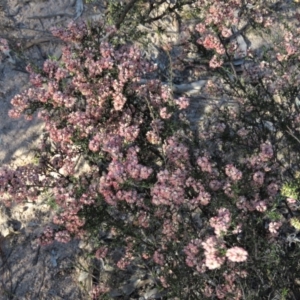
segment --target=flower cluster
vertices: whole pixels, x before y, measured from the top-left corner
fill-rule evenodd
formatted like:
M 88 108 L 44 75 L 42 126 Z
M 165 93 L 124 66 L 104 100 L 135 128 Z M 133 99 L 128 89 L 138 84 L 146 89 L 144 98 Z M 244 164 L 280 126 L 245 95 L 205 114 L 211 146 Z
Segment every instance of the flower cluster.
M 91 238 L 99 243 L 94 252 L 97 259 L 110 258 L 111 252 L 123 242 L 122 257 L 114 262 L 120 270 L 126 270 L 142 257 L 153 275 L 169 293 L 172 283 L 187 285 L 186 277 L 201 281 L 201 297 L 216 297 L 220 299 L 241 299 L 242 293 L 236 282 L 247 279 L 235 266 L 246 261 L 253 267 L 252 241 L 257 238 L 262 246 L 266 236 L 276 239 L 284 222 L 273 213 L 278 207 L 283 172 L 290 168 L 280 157 L 278 143 L 283 140 L 294 152 L 298 149 L 291 141 L 297 137 L 298 115 L 296 103 L 289 106 L 276 100 L 271 93 L 285 94 L 292 85 L 293 89 L 286 97 L 295 98 L 295 87 L 300 77 L 289 61 L 295 58 L 296 35 L 286 37 L 284 43 L 286 57 L 277 56 L 276 62 L 265 62 L 245 68 L 240 82 L 236 85 L 224 75 L 228 86 L 224 89 L 224 81 L 208 82 L 206 91 L 217 96 L 227 94 L 237 100 L 237 110 L 217 105 L 197 135 L 190 132 L 183 120 L 190 101 L 184 96 L 173 100 L 172 89 L 156 79 L 143 79 L 144 74 L 155 70 L 135 46 L 120 44 L 108 37 L 116 32 L 114 28 L 105 28 L 102 23 L 91 27 L 81 21 L 71 23 L 67 29 L 53 29 L 53 34 L 68 43 L 63 49 L 60 63 L 48 59 L 39 72 L 28 66 L 32 87 L 12 99 L 11 118 L 25 115 L 30 119 L 36 111 L 45 124 L 45 133 L 37 157 L 39 162 L 12 170 L 7 167 L 0 168 L 0 197 L 9 205 L 11 197 L 18 202 L 28 199 L 34 200 L 45 191 L 49 191 L 58 210 L 53 219 L 53 227 L 47 227 L 39 241 L 44 246 L 56 240 L 65 243 L 74 238 Z M 194 5 L 199 8 L 203 3 L 202 22 L 196 26 L 198 43 L 214 53 L 210 58 L 210 67 L 215 68 L 222 66 L 224 57 L 234 55 L 235 44 L 231 39 L 231 25 L 238 25 L 244 15 L 250 15 L 254 22 L 266 25 L 271 20 L 256 7 L 250 9 L 237 0 L 208 2 L 200 0 Z M 279 92 L 272 79 L 279 70 L 278 63 L 287 63 L 288 72 L 275 82 L 286 88 Z M 101 229 L 114 231 L 109 245 L 98 239 Z M 94 286 L 92 293 L 94 298 L 108 291 L 105 286 Z M 290 210 L 297 198 L 294 192 L 286 201 Z M 272 126 L 290 133 L 288 137 L 272 130 Z M 189 276 L 181 275 L 182 282 L 178 282 L 180 272 L 187 272 Z M 297 229 L 298 224 L 293 217 L 290 223 Z M 88 166 L 87 171 L 80 168 L 82 162 Z M 262 110 L 270 106 L 273 113 Z M 211 275 L 219 281 L 207 280 Z M 297 156 L 288 159 L 297 162 Z M 268 226 L 261 226 L 267 219 Z
M 201 273 L 205 273 L 205 267 L 211 270 L 218 269 L 225 263 L 226 258 L 232 262 L 242 262 L 246 261 L 248 256 L 248 252 L 240 247 L 234 247 L 227 249 L 222 239 L 214 236 L 211 236 L 202 241 L 198 239 L 192 240 L 184 249 L 185 254 L 187 255 L 186 262 L 189 267 L 196 267 L 197 271 Z M 204 259 L 201 258 L 200 246 L 204 251 Z
M 230 225 L 231 220 L 231 216 L 229 210 L 225 208 L 220 208 L 218 211 L 218 216 L 211 218 L 209 222 L 210 222 L 210 227 L 211 225 L 214 229 L 216 236 L 219 236 L 226 233 Z

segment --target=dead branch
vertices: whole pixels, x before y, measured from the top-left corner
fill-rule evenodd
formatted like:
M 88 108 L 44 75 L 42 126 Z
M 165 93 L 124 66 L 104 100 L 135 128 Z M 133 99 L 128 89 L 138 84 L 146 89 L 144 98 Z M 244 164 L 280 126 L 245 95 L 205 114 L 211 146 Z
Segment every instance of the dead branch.
M 27 43 L 24 47 L 24 49 L 28 49 L 35 45 L 42 43 L 51 42 L 62 42 L 61 40 L 53 37 L 44 37 L 46 38 L 42 38 L 31 41 Z

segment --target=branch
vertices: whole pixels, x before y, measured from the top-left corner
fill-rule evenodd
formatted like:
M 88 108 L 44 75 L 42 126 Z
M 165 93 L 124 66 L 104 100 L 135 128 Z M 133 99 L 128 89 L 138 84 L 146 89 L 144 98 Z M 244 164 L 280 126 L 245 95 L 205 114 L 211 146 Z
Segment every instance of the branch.
M 84 9 L 83 5 L 83 1 L 81 0 L 77 0 L 76 3 L 76 15 L 74 20 L 78 19 L 82 14 Z
M 194 3 L 194 1 L 187 1 L 187 2 L 182 4 L 181 6 L 176 4 L 172 7 L 169 6 L 163 13 L 155 17 L 150 18 L 146 20 L 145 20 L 144 24 L 154 22 L 152 21 L 156 21 L 162 18 L 168 14 L 177 11 L 175 10 L 179 8 L 177 7 L 180 7 L 184 5 L 189 5 Z
M 27 43 L 24 47 L 24 49 L 27 49 L 35 45 L 42 43 L 54 41 L 57 42 L 62 42 L 61 40 L 51 37 L 42 38 L 35 40 L 32 41 Z
M 132 8 L 135 4 L 135 3 L 139 1 L 140 0 L 131 0 L 125 7 L 121 15 L 117 21 L 115 25 L 117 29 L 120 29 L 120 27 L 125 18 L 127 14 Z

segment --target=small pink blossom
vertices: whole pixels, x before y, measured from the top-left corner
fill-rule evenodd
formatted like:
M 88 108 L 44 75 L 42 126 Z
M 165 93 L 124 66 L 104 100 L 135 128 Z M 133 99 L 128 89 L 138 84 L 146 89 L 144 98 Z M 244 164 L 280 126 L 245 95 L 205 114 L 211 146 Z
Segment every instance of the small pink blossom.
M 200 167 L 203 172 L 206 172 L 211 173 L 212 171 L 212 166 L 207 157 L 203 156 L 204 157 L 200 157 L 197 159 L 197 163 Z
M 208 205 L 211 199 L 211 195 L 208 193 L 204 191 L 200 191 L 198 196 L 197 199 L 200 203 L 200 204 L 204 206 Z
M 225 246 L 223 242 L 215 237 L 216 236 L 211 236 L 201 243 L 201 244 L 205 251 L 205 266 L 209 269 L 216 269 L 221 267 L 221 266 L 225 261 L 225 257 L 221 256 L 219 250 L 221 249 L 225 249 Z
M 218 68 L 222 66 L 224 62 L 223 59 L 218 58 L 215 54 L 209 62 L 209 64 L 210 68 L 214 69 Z
M 231 36 L 232 35 L 232 31 L 231 29 L 224 26 L 223 25 L 221 33 L 223 37 L 227 38 Z
M 70 242 L 71 238 L 71 237 L 68 231 L 66 230 L 62 231 L 60 231 L 55 234 L 55 240 L 57 240 L 57 241 L 62 243 L 66 243 Z
M 95 254 L 95 257 L 100 260 L 100 259 L 105 258 L 108 252 L 108 248 L 105 246 L 101 246 L 103 247 L 98 248 Z
M 233 190 L 232 189 L 232 184 L 231 186 L 230 182 L 226 182 L 223 186 L 224 193 L 230 198 L 234 198 L 235 195 Z
M 175 103 L 178 105 L 180 110 L 186 109 L 189 106 L 190 102 L 188 98 L 186 97 L 181 97 L 177 99 L 175 99 Z
M 214 236 L 209 236 L 211 237 L 206 238 L 206 240 L 202 242 L 201 243 L 202 246 L 206 252 L 211 253 L 209 252 L 214 252 L 216 247 L 217 247 L 218 243 L 218 239 Z
M 152 144 L 159 144 L 160 142 L 160 138 L 156 132 L 154 131 L 149 131 L 146 133 L 146 137 L 148 141 Z
M 297 202 L 297 200 L 292 198 L 287 198 L 286 200 L 288 204 L 293 204 Z
M 235 246 L 237 247 L 233 247 L 227 250 L 226 255 L 227 259 L 233 262 L 242 262 L 246 261 L 248 256 L 248 252 L 242 248 Z
M 221 236 L 221 235 L 226 233 L 230 225 L 231 219 L 231 215 L 229 210 L 225 208 L 220 208 L 218 211 L 218 216 L 210 218 L 209 224 L 210 222 L 210 224 L 214 229 L 216 236 Z
M 237 201 L 236 204 L 237 208 L 243 210 L 247 210 L 247 204 L 246 206 L 247 201 L 246 197 L 242 196 L 239 196 Z
M 274 153 L 272 146 L 270 143 L 263 143 L 265 144 L 261 144 L 260 149 L 261 147 L 260 157 L 262 160 L 263 161 L 267 161 L 273 157 Z
M 40 237 L 39 240 L 39 244 L 43 246 L 49 245 L 49 244 L 53 243 L 54 239 L 54 232 L 53 228 L 52 228 L 48 226 L 49 227 L 46 227 L 43 233 Z
M 120 259 L 117 263 L 117 267 L 122 270 L 126 270 L 126 269 L 130 264 L 131 263 L 130 259 L 126 258 L 128 257 L 124 257 Z
M 172 114 L 167 112 L 167 108 L 166 107 L 162 107 L 164 108 L 161 108 L 159 113 L 161 118 L 164 119 L 169 119 L 172 115 Z
M 160 276 L 159 279 L 163 287 L 166 288 L 170 287 L 170 286 L 167 282 L 166 278 L 164 276 Z
M 287 204 L 292 211 L 294 211 L 298 210 L 299 206 L 299 204 L 297 200 L 292 198 L 287 198 L 286 200 Z
M 281 226 L 282 226 L 282 222 L 270 222 L 269 227 L 270 234 L 271 233 L 276 235 L 277 233 L 278 235 L 278 231 Z
M 195 26 L 195 30 L 202 34 L 205 33 L 206 29 L 207 31 L 205 24 L 201 23 L 200 23 Z
M 155 251 L 153 255 L 153 259 L 156 264 L 163 266 L 165 263 L 164 255 L 159 252 L 160 251 Z
M 242 177 L 242 172 L 237 169 L 233 164 L 230 164 L 226 165 L 225 171 L 226 175 L 234 181 L 239 181 Z
M 253 181 L 260 186 L 263 185 L 264 181 L 264 173 L 260 171 L 257 171 L 259 172 L 254 173 L 253 177 Z
M 256 210 L 260 212 L 265 212 L 267 209 L 267 205 L 265 200 L 261 200 L 263 201 L 258 201 L 253 203 Z
M 220 268 L 225 261 L 225 257 L 222 257 L 217 254 L 217 252 L 212 252 L 214 253 L 210 253 L 206 254 L 205 260 L 205 264 L 208 269 L 212 270 Z
M 99 151 L 100 143 L 100 139 L 98 135 L 97 134 L 94 138 L 93 136 L 93 139 L 89 141 L 89 148 L 92 152 L 96 152 Z

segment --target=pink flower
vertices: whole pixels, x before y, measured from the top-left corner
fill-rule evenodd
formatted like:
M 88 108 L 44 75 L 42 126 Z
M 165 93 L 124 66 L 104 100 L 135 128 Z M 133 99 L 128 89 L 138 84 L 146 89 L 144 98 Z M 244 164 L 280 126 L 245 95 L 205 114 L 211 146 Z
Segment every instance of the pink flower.
M 159 144 L 160 142 L 160 138 L 156 132 L 152 131 L 148 131 L 146 134 L 146 137 L 148 141 L 152 144 Z
M 241 248 L 236 246 L 237 247 L 233 247 L 227 250 L 226 255 L 227 259 L 233 262 L 243 262 L 247 260 L 248 255 L 247 251 Z
M 292 198 L 287 198 L 286 200 L 288 204 L 293 204 L 297 202 L 297 200 Z
M 210 269 L 216 269 L 221 267 L 221 266 L 225 261 L 225 257 L 221 256 L 219 250 L 224 249 L 225 249 L 225 246 L 223 242 L 215 237 L 216 236 L 212 236 L 208 238 L 203 242 L 201 244 L 205 251 L 205 266 Z
M 220 268 L 225 261 L 225 257 L 218 256 L 217 252 L 212 252 L 214 253 L 208 253 L 206 254 L 205 263 L 206 267 L 211 270 Z
M 200 191 L 198 196 L 197 199 L 200 203 L 200 204 L 205 206 L 208 205 L 211 199 L 211 195 L 208 193 L 204 191 Z
M 51 227 L 47 226 L 49 227 L 46 227 L 43 233 L 40 237 L 39 239 L 39 243 L 43 246 L 49 245 L 49 244 L 53 243 L 54 239 L 54 231 Z
M 237 181 L 241 179 L 242 177 L 242 172 L 237 169 L 233 164 L 229 164 L 227 165 L 226 166 L 225 171 L 226 175 L 234 181 Z
M 212 237 L 208 237 L 205 241 L 204 240 L 201 244 L 205 251 L 205 252 L 210 253 L 210 252 L 214 252 L 217 245 L 218 245 L 218 241 L 216 237 L 214 236 L 210 236 Z
M 231 219 L 231 215 L 228 209 L 224 208 L 220 208 L 218 211 L 218 215 L 219 216 L 210 218 L 210 227 L 211 225 L 214 229 L 216 236 L 219 236 L 226 233 L 230 225 Z
M 260 201 L 254 202 L 254 206 L 257 211 L 261 212 L 265 212 L 267 209 L 267 205 L 265 200 Z
M 236 204 L 237 208 L 243 210 L 247 210 L 247 204 L 246 206 L 247 201 L 246 197 L 242 196 L 240 196 L 237 201 Z
M 127 100 L 125 96 L 120 93 L 116 93 L 114 96 L 114 100 L 113 102 L 114 108 L 117 112 L 118 111 L 122 110 Z
M 130 259 L 126 257 L 124 257 L 120 259 L 117 263 L 117 267 L 122 270 L 125 270 L 130 264 Z
M 223 25 L 221 33 L 223 37 L 227 38 L 231 36 L 232 34 L 232 30 L 224 26 Z
M 278 234 L 278 231 L 281 226 L 282 226 L 282 223 L 280 222 L 270 222 L 269 227 L 269 229 L 270 233 L 274 234 Z
M 218 58 L 215 54 L 209 62 L 210 69 L 211 68 L 213 69 L 221 67 L 223 64 L 223 60 L 219 58 Z
M 149 218 L 146 212 L 140 212 L 139 214 L 138 221 L 138 225 L 144 228 L 148 228 L 149 226 Z
M 167 112 L 167 109 L 168 108 L 164 107 L 160 109 L 160 113 L 159 113 L 161 118 L 164 119 L 169 119 L 172 115 L 172 114 Z
M 164 288 L 168 288 L 170 286 L 167 282 L 166 278 L 164 276 L 160 276 L 159 278 L 161 283 Z
M 99 151 L 100 144 L 100 140 L 99 140 L 98 136 L 96 136 L 91 140 L 89 142 L 89 148 L 92 152 L 96 152 Z
M 197 163 L 200 167 L 203 172 L 207 172 L 210 173 L 212 172 L 212 168 L 211 164 L 208 159 L 207 157 L 203 156 L 204 157 L 200 157 L 197 159 Z
M 64 231 L 57 232 L 55 235 L 55 240 L 57 240 L 57 241 L 62 243 L 66 243 L 70 242 L 71 238 L 71 237 L 68 231 L 64 230 Z
M 292 211 L 295 211 L 299 209 L 299 202 L 295 199 L 291 198 L 287 198 L 286 200 L 287 204 Z
M 195 30 L 202 34 L 205 33 L 206 29 L 207 31 L 205 24 L 201 23 L 200 23 L 195 26 Z
M 261 147 L 260 157 L 262 160 L 263 161 L 267 161 L 272 158 L 274 153 L 273 150 L 272 145 L 269 143 L 263 143 L 265 144 L 261 144 L 260 149 Z
M 105 258 L 107 254 L 108 250 L 109 249 L 105 246 L 100 247 L 97 251 L 96 250 L 95 257 L 100 260 L 101 258 Z
M 153 259 L 156 264 L 163 266 L 165 262 L 165 260 L 163 254 L 162 255 L 159 251 L 155 251 L 153 255 Z
M 289 57 L 286 55 L 284 55 L 280 53 L 278 53 L 277 52 L 276 57 L 279 62 L 281 62 L 287 59 Z
M 178 105 L 180 110 L 186 109 L 189 106 L 190 102 L 188 98 L 186 97 L 181 97 L 177 99 L 175 99 L 175 103 Z
M 234 191 L 232 189 L 230 182 L 226 182 L 223 187 L 224 192 L 228 197 L 233 198 L 234 198 Z
M 260 171 L 259 171 L 255 173 L 254 173 L 253 177 L 253 181 L 256 183 L 260 186 L 263 184 L 264 180 L 264 173 Z

